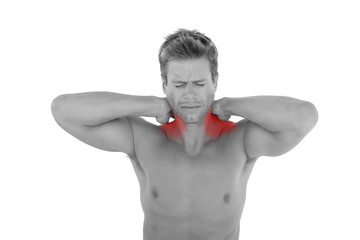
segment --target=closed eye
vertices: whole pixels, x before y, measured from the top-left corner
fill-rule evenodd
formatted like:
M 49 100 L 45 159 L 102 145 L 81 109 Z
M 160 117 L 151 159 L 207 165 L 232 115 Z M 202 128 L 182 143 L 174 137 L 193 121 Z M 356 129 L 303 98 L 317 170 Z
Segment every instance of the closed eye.
M 182 83 L 182 84 L 175 85 L 176 88 L 178 88 L 182 87 L 186 85 L 186 83 Z M 205 85 L 206 84 L 196 83 L 195 84 L 196 86 L 200 86 L 201 87 Z

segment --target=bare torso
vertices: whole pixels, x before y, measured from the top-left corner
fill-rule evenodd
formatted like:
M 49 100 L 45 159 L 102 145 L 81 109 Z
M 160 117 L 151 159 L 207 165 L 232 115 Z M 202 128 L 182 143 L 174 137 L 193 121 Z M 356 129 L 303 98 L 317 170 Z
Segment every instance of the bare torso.
M 143 230 L 144 240 L 185 240 L 237 240 L 239 236 L 239 225 L 245 201 L 246 185 L 255 160 L 249 161 L 244 150 L 243 141 L 244 126 L 240 123 L 231 131 L 207 142 L 202 149 L 200 153 L 192 156 L 185 151 L 182 145 L 171 139 L 161 131 L 159 127 L 138 119 L 131 122 L 134 126 L 134 144 L 136 148 L 136 156 L 132 156 L 131 160 L 140 185 L 141 202 L 144 213 L 144 226 Z

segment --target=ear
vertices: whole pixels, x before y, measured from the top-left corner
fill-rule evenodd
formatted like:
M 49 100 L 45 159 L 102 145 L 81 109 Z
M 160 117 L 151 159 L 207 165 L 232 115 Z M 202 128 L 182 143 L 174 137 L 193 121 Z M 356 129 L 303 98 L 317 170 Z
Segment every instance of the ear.
M 214 83 L 215 92 L 217 89 L 218 75 L 219 75 L 218 73 L 215 78 L 213 83 Z
M 162 79 L 162 86 L 163 92 L 166 96 L 168 94 L 166 93 L 167 91 L 167 84 L 166 84 L 164 79 Z

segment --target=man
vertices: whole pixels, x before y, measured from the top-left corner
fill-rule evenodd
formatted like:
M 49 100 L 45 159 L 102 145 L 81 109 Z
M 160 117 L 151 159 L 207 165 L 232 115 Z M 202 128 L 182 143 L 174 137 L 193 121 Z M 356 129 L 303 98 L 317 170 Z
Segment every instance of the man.
M 255 162 L 261 156 L 277 156 L 287 152 L 297 145 L 315 125 L 318 117 L 316 109 L 312 103 L 287 97 L 263 96 L 232 98 L 225 97 L 214 101 L 218 78 L 217 67 L 217 50 L 211 39 L 199 32 L 181 29 L 168 36 L 160 49 L 159 56 L 165 99 L 152 96 L 136 96 L 110 92 L 93 92 L 61 95 L 52 102 L 52 112 L 55 119 L 62 128 L 83 142 L 100 149 L 108 151 L 124 152 L 129 155 L 140 185 L 140 195 L 144 216 L 143 236 L 145 240 L 200 240 L 234 240 L 239 239 L 239 224 L 245 200 L 247 182 Z M 143 120 L 141 116 L 156 118 L 162 125 L 158 126 Z M 245 118 L 237 123 L 227 122 L 231 115 L 240 116 Z M 175 119 L 168 124 L 170 117 Z

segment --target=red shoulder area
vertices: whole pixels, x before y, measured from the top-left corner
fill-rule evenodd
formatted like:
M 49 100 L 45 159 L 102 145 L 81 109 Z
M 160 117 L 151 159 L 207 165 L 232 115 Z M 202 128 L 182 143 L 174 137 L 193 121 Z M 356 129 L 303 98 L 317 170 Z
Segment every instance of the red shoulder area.
M 227 133 L 231 131 L 236 127 L 236 123 L 235 123 L 231 121 L 223 121 L 219 120 L 217 116 L 212 114 L 208 115 L 207 114 L 204 125 L 204 130 L 209 137 L 216 138 L 223 134 Z M 160 128 L 166 136 L 172 139 L 176 139 L 180 137 L 183 134 L 184 128 L 180 121 L 174 120 L 172 122 L 160 125 Z
M 211 137 L 218 137 L 222 134 L 229 132 L 235 128 L 236 126 L 236 124 L 234 122 L 230 121 L 222 121 L 215 115 L 212 114 L 210 115 L 205 128 L 206 133 Z
M 231 131 L 236 127 L 236 123 L 235 123 L 231 121 L 226 121 L 223 129 L 222 133 L 224 133 L 224 134 Z
M 174 121 L 172 121 L 172 122 L 160 125 L 160 128 L 164 133 L 166 135 L 170 138 L 173 139 L 179 138 L 181 136 L 182 132 L 180 128 L 179 124 L 178 124 Z

